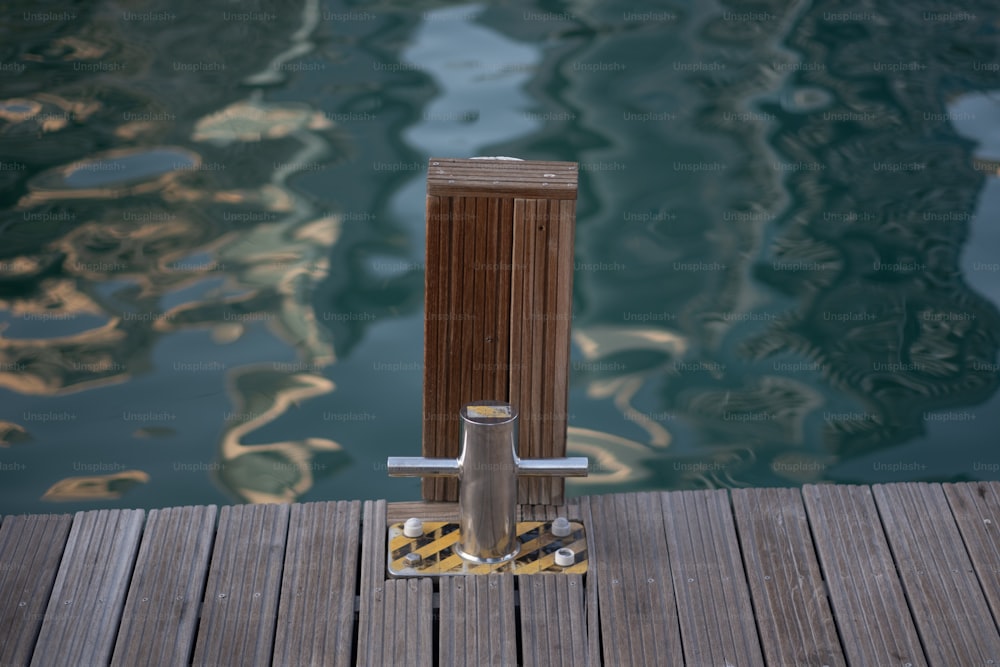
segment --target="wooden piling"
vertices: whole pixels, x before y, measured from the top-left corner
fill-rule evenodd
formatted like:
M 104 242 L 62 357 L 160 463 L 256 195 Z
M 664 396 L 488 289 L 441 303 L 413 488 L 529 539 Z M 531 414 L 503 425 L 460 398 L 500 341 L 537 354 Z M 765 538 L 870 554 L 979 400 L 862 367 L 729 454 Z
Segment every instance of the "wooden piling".
M 566 441 L 575 210 L 577 191 L 577 163 L 565 162 L 430 158 L 427 178 L 423 435 L 423 457 L 457 457 L 460 449 L 458 413 L 466 402 L 488 399 L 509 401 L 520 413 L 518 454 L 523 458 L 565 457 Z M 564 500 L 562 478 L 525 478 L 519 482 L 519 503 L 558 504 Z M 456 500 L 457 480 L 425 477 L 422 496 L 427 500 Z

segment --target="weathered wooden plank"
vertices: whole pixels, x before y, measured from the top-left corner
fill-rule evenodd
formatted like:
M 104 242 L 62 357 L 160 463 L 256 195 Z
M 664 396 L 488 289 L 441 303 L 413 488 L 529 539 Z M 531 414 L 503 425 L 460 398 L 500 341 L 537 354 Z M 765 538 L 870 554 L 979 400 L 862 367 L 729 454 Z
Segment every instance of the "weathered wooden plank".
M 967 551 L 972 562 L 995 621 L 1000 622 L 1000 481 L 984 482 L 945 484 L 943 488 L 962 536 Z
M 386 580 L 386 502 L 381 501 L 365 501 L 362 535 L 357 665 L 361 667 L 404 664 L 429 665 L 433 663 L 433 588 L 430 579 Z
M 430 666 L 434 664 L 433 647 L 433 587 L 430 578 L 408 578 L 385 581 L 382 593 L 373 597 L 371 601 L 371 626 L 374 632 L 363 662 L 360 654 L 358 664 L 370 667 L 393 667 L 397 665 Z
M 585 579 L 579 575 L 559 576 L 523 576 L 518 578 L 519 600 L 521 612 L 521 642 L 522 662 L 526 665 L 563 664 L 576 666 L 601 664 L 596 581 L 596 572 L 591 568 Z M 589 513 L 585 519 L 576 498 L 562 505 L 518 505 L 518 521 L 550 521 L 558 517 L 565 517 L 574 521 L 583 521 L 590 536 Z M 588 537 L 588 545 L 593 544 Z
M 566 442 L 568 384 L 573 256 L 572 250 L 575 202 L 540 199 L 514 199 L 512 263 L 515 268 L 512 285 L 511 402 L 518 406 L 520 412 L 519 455 L 525 458 L 545 458 L 565 456 Z M 519 484 L 519 502 L 560 504 L 564 496 L 563 478 L 523 478 Z
M 513 275 L 522 268 L 513 266 L 513 232 L 514 204 L 513 199 L 505 198 L 498 200 L 491 200 L 489 211 L 491 221 L 495 221 L 496 233 L 496 244 L 492 251 L 501 270 L 496 272 L 496 294 L 502 295 L 498 303 L 497 317 L 494 327 L 496 332 L 495 349 L 493 356 L 494 368 L 491 374 L 493 381 L 493 397 L 510 397 L 511 372 L 521 360 L 512 358 L 512 328 L 509 313 L 511 308 Z
M 404 521 L 408 518 L 413 517 L 429 520 L 458 521 L 458 503 L 449 502 L 407 501 L 387 502 L 387 523 L 390 524 Z M 582 520 L 578 501 L 574 498 L 561 505 L 517 505 L 517 521 L 540 521 L 551 520 L 561 516 L 574 520 Z
M 496 294 L 495 290 L 486 290 L 489 276 L 497 272 L 496 261 L 487 254 L 489 236 L 495 231 L 496 224 L 486 218 L 489 199 L 481 197 L 466 198 L 466 218 L 475 231 L 468 240 L 465 249 L 466 259 L 472 258 L 465 266 L 465 279 L 470 288 L 467 298 L 471 300 L 466 311 L 472 315 L 466 332 L 469 337 L 469 356 L 464 358 L 472 359 L 472 363 L 467 365 L 466 380 L 471 400 L 496 400 L 497 396 L 485 390 L 486 384 L 492 384 L 489 377 L 495 370 L 489 368 L 489 361 L 492 357 L 492 333 L 489 329 L 486 321 L 489 316 L 495 319 L 498 314 L 497 308 L 477 309 L 475 299 L 478 294 Z
M 112 664 L 127 667 L 140 664 L 186 665 L 190 663 L 215 529 L 216 506 L 207 506 L 170 508 L 150 511 L 139 550 L 114 649 Z
M 764 665 L 754 620 L 754 616 L 727 493 L 723 490 L 665 492 L 661 494 L 667 544 L 686 664 L 722 665 L 730 664 Z
M 200 665 L 267 665 L 271 663 L 284 554 L 289 518 L 289 504 L 224 506 L 220 513 L 215 546 L 212 555 L 194 654 L 194 663 Z
M 595 558 L 595 551 L 597 547 L 596 536 L 603 535 L 603 531 L 597 531 L 594 526 L 593 515 L 587 498 L 575 498 L 572 502 L 576 505 L 577 515 L 584 524 L 588 538 L 588 550 L 589 560 L 588 571 L 584 580 L 588 639 L 588 667 L 600 667 L 604 664 L 602 660 L 603 656 L 600 623 L 599 573 L 596 565 L 600 560 Z
M 469 231 L 463 220 L 464 210 L 461 198 L 453 197 L 450 201 L 450 245 L 448 278 L 451 282 L 445 287 L 448 291 L 448 309 L 442 314 L 447 333 L 445 339 L 442 365 L 447 376 L 445 386 L 444 400 L 436 411 L 442 421 L 437 446 L 442 456 L 458 456 L 459 427 L 456 416 L 460 407 L 463 388 L 461 380 L 465 364 L 461 357 L 462 334 L 464 329 L 463 290 L 466 286 L 463 281 L 464 252 L 466 239 Z M 458 481 L 453 478 L 441 478 L 446 495 L 433 500 L 456 500 L 458 492 Z
M 908 601 L 929 662 L 938 666 L 1000 664 L 1000 637 L 944 493 L 939 484 L 897 483 L 875 485 L 872 490 Z
M 457 521 L 458 515 L 458 504 L 453 502 L 404 501 L 387 503 L 387 523 L 390 524 L 404 521 L 411 517 L 415 517 L 428 520 Z
M 107 664 L 111 657 L 123 605 L 138 548 L 144 517 L 143 510 L 99 510 L 79 513 L 75 515 L 38 638 L 31 664 L 40 667 L 55 665 L 88 665 Z
M 547 366 L 553 370 L 548 380 L 551 384 L 549 392 L 553 399 L 552 416 L 549 422 L 552 456 L 565 456 L 567 446 L 567 430 L 569 417 L 568 372 L 570 365 L 573 283 L 575 256 L 574 249 L 576 204 L 575 200 L 560 200 L 554 215 L 558 229 L 554 236 L 557 256 L 553 259 L 554 267 L 549 271 L 548 280 L 560 287 L 556 291 L 548 330 L 551 340 L 545 352 L 551 356 Z M 565 498 L 565 479 L 560 477 L 550 480 L 546 503 L 561 504 Z
M 292 505 L 286 546 L 273 659 L 273 666 L 298 665 L 350 665 L 355 634 L 354 619 L 360 520 L 360 501 L 341 501 Z
M 642 666 L 655 664 L 674 665 L 684 664 L 680 630 L 667 549 L 664 515 L 659 495 L 649 493 L 589 496 L 581 500 L 581 508 L 588 526 L 590 560 L 588 580 L 593 572 L 597 579 L 601 642 L 605 664 Z
M 565 454 L 565 414 L 561 399 L 554 392 L 554 378 L 561 375 L 568 379 L 569 371 L 569 357 L 561 368 L 555 365 L 556 349 L 561 344 L 569 346 L 570 340 L 560 341 L 554 337 L 559 316 L 557 309 L 559 293 L 566 287 L 557 282 L 557 263 L 560 257 L 558 207 L 560 202 L 553 200 L 539 200 L 536 204 L 535 228 L 539 237 L 535 267 L 541 278 L 539 289 L 540 293 L 531 316 L 533 320 L 533 337 L 541 352 L 540 363 L 533 364 L 538 370 L 533 391 L 535 398 L 528 416 L 536 422 L 534 450 L 541 459 Z M 532 502 L 551 503 L 562 502 L 564 477 L 534 478 L 535 490 L 527 499 Z
M 518 521 L 550 521 L 559 517 L 565 517 L 571 520 L 582 521 L 583 518 L 578 499 L 575 498 L 560 505 L 547 505 L 543 504 L 533 505 L 518 505 Z
M 561 376 L 568 381 L 569 369 L 569 356 L 565 356 L 565 364 L 560 367 L 554 363 L 557 356 L 556 348 L 570 346 L 569 336 L 563 341 L 555 337 L 561 314 L 557 309 L 560 294 L 566 287 L 557 281 L 559 260 L 561 256 L 559 244 L 560 237 L 559 200 L 540 200 L 536 207 L 536 230 L 540 236 L 536 266 L 542 277 L 541 296 L 532 315 L 534 320 L 535 340 L 539 342 L 542 352 L 538 385 L 534 391 L 537 398 L 532 417 L 538 421 L 536 450 L 543 459 L 565 454 L 565 423 L 567 417 L 562 399 L 554 390 L 555 376 Z M 535 478 L 539 484 L 533 501 L 553 504 L 562 501 L 564 477 Z
M 473 381 L 476 385 L 477 395 L 486 400 L 501 400 L 507 395 L 506 383 L 497 388 L 497 379 L 505 379 L 507 374 L 497 364 L 497 341 L 499 330 L 506 319 L 502 316 L 501 307 L 483 310 L 478 319 L 475 340 L 480 347 L 475 354 L 473 368 Z M 480 232 L 477 239 L 476 270 L 477 292 L 488 294 L 502 294 L 498 289 L 501 274 L 510 271 L 498 261 L 500 223 L 497 217 L 499 203 L 495 198 L 479 197 L 476 201 Z M 509 292 L 505 295 L 509 302 Z
M 521 620 L 522 663 L 526 667 L 578 667 L 588 664 L 588 640 L 583 576 L 577 575 L 555 576 L 538 575 L 518 577 Z
M 513 576 L 505 574 L 490 574 L 485 576 L 441 578 L 440 585 L 439 639 L 439 665 L 516 665 L 518 661 L 516 642 L 515 610 Z
M 798 488 L 732 489 L 732 503 L 764 656 L 769 665 L 823 666 L 832 667 L 846 664 L 810 534 L 805 509 Z
M 457 457 L 459 452 L 459 424 L 457 420 L 465 389 L 462 384 L 465 367 L 472 359 L 462 357 L 462 335 L 465 328 L 465 318 L 463 293 L 468 287 L 463 281 L 464 252 L 467 236 L 471 231 L 464 222 L 464 206 L 461 198 L 454 197 L 449 200 L 449 254 L 446 259 L 449 263 L 446 276 L 441 280 L 440 287 L 447 296 L 447 309 L 438 316 L 445 336 L 437 338 L 442 348 L 440 357 L 443 370 L 446 375 L 442 397 L 428 397 L 425 389 L 425 401 L 435 405 L 434 413 L 439 417 L 438 442 L 434 444 L 440 456 Z M 458 483 L 455 478 L 439 478 L 438 485 L 445 495 L 426 498 L 430 500 L 456 500 L 458 496 Z M 428 268 L 434 264 L 428 260 Z
M 482 361 L 475 357 L 476 346 L 474 340 L 476 319 L 482 316 L 482 310 L 487 304 L 475 290 L 475 247 L 482 234 L 476 216 L 475 197 L 456 197 L 453 201 L 453 221 L 462 227 L 463 237 L 452 258 L 458 264 L 459 286 L 457 290 L 458 310 L 451 311 L 459 316 L 454 322 L 458 332 L 456 341 L 457 345 L 452 351 L 448 364 L 454 374 L 458 392 L 452 395 L 452 400 L 446 408 L 447 413 L 457 415 L 463 404 L 478 399 L 475 395 L 473 366 Z M 457 443 L 459 439 L 457 422 L 455 431 L 446 436 Z
M 444 457 L 449 450 L 444 446 L 445 427 L 440 413 L 441 397 L 446 395 L 447 388 L 446 353 L 448 294 L 450 258 L 450 199 L 428 194 L 426 198 L 426 233 L 424 351 L 422 412 L 422 432 L 423 456 Z M 451 491 L 446 491 L 446 479 L 426 477 L 421 480 L 422 497 L 426 499 L 445 499 Z
M 556 199 L 576 199 L 578 175 L 576 163 L 549 161 L 519 161 L 473 160 L 450 158 L 430 158 L 427 179 L 427 190 L 441 196 L 498 196 Z
M 540 399 L 535 390 L 540 382 L 542 369 L 540 359 L 532 357 L 531 350 L 537 351 L 539 357 L 545 354 L 541 344 L 541 324 L 537 328 L 539 339 L 535 340 L 535 300 L 541 296 L 543 274 L 536 267 L 536 250 L 538 235 L 535 230 L 536 199 L 514 199 L 512 262 L 519 268 L 512 273 L 511 328 L 511 360 L 516 369 L 510 373 L 510 401 L 519 411 L 518 455 L 523 458 L 539 458 L 541 439 L 538 430 L 540 422 L 534 418 Z M 545 500 L 540 497 L 540 478 L 529 477 L 518 480 L 518 504 L 545 504 Z
M 0 526 L 0 665 L 25 665 L 30 660 L 46 607 L 48 603 L 73 519 L 69 514 L 54 515 L 37 515 L 7 516 Z
M 385 602 L 386 560 L 386 502 L 382 500 L 364 502 L 363 509 L 361 566 L 360 571 L 360 593 L 357 641 L 357 666 L 362 667 L 380 661 L 384 648 L 383 640 L 385 617 L 382 608 Z
M 915 667 L 927 664 L 880 521 L 870 488 L 865 486 L 805 485 L 802 491 L 822 571 L 827 582 L 832 608 L 848 663 L 854 665 L 909 664 Z

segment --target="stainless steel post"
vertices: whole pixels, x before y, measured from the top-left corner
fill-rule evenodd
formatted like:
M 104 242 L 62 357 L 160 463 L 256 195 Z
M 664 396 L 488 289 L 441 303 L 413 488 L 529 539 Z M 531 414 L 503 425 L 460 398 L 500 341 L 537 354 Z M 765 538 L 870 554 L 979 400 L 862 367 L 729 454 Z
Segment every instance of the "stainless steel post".
M 461 451 L 458 459 L 432 459 L 420 457 L 388 457 L 387 465 L 389 476 L 457 476 L 459 480 L 459 540 L 456 551 L 462 558 L 475 563 L 499 563 L 515 558 L 520 548 L 516 533 L 517 475 L 543 476 L 548 475 L 587 476 L 588 460 L 584 457 L 521 460 L 516 456 L 518 411 L 508 403 L 497 401 L 477 401 L 461 408 Z
M 508 404 L 494 401 L 470 404 L 461 409 L 461 437 L 459 503 L 460 537 L 456 552 L 469 561 L 488 563 L 502 562 L 514 558 L 520 549 L 516 536 L 516 515 L 518 459 L 516 455 L 517 431 L 517 410 Z

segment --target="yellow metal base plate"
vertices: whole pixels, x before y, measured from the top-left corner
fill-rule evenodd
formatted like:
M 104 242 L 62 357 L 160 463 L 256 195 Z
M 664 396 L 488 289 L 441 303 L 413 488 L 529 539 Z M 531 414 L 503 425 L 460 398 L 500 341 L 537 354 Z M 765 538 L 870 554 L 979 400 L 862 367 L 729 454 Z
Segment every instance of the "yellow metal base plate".
M 551 521 L 518 521 L 516 530 L 521 546 L 519 554 L 511 561 L 495 564 L 477 564 L 464 560 L 453 550 L 459 540 L 459 524 L 454 522 L 423 521 L 424 535 L 414 538 L 403 535 L 403 523 L 390 524 L 388 531 L 388 573 L 395 577 L 416 577 L 485 574 L 496 572 L 508 572 L 516 575 L 535 574 L 581 574 L 587 571 L 588 556 L 584 525 L 578 521 L 570 521 L 571 533 L 565 537 L 557 537 L 551 534 Z M 564 567 L 555 564 L 555 551 L 566 546 L 575 552 L 575 563 Z M 413 553 L 419 554 L 419 559 L 408 555 Z

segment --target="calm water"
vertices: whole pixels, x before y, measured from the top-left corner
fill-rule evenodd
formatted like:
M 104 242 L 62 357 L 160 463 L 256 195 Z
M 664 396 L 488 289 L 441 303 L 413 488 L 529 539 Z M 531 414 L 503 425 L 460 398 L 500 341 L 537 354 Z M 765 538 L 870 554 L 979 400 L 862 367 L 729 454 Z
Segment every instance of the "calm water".
M 358 4 L 300 2 L 6 3 L 0 45 L 0 513 L 300 499 L 417 498 L 418 481 L 386 478 L 384 457 L 419 452 L 422 368 L 424 181 L 428 156 L 505 155 L 580 162 L 570 406 L 570 450 L 595 461 L 593 477 L 570 486 L 571 493 L 806 483 L 1000 478 L 997 344 L 1000 333 L 1000 93 L 999 12 L 991 2 L 963 3 L 962 11 L 910 2 L 878 10 L 863 2 L 654 3 Z

